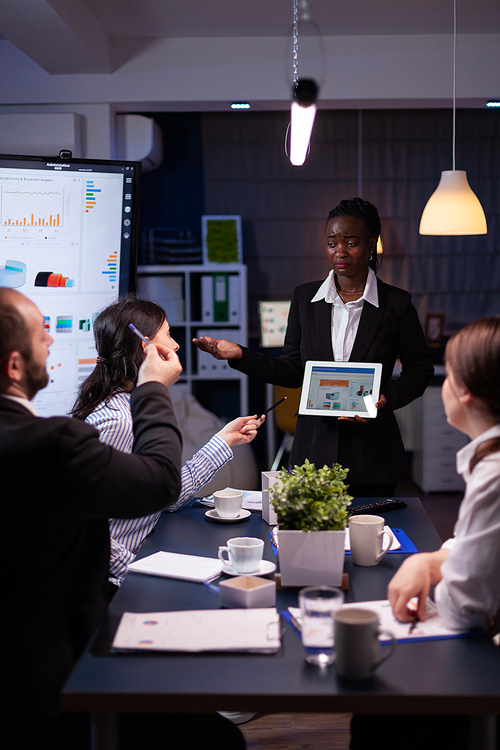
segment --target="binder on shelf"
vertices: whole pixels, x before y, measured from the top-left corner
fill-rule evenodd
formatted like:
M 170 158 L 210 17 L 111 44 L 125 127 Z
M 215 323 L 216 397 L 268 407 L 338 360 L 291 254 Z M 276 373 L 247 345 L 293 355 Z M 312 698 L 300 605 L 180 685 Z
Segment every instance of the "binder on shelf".
M 201 276 L 201 289 L 202 311 L 201 318 L 203 322 L 211 324 L 214 322 L 214 308 L 213 285 L 213 276 L 211 275 Z
M 225 322 L 229 322 L 229 294 L 228 290 L 229 280 L 227 274 L 214 274 L 213 279 L 213 317 L 215 323 Z
M 232 324 L 240 324 L 240 308 L 241 304 L 240 291 L 240 277 L 236 275 L 229 275 L 229 322 Z

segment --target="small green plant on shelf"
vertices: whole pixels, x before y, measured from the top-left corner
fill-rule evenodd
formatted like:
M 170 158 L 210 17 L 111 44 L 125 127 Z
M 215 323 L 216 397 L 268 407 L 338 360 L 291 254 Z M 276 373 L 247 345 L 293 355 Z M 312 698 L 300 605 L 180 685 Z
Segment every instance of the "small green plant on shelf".
M 302 466 L 294 466 L 290 473 L 285 469 L 281 469 L 279 479 L 270 489 L 270 500 L 276 511 L 280 530 L 325 531 L 344 530 L 348 521 L 348 507 L 351 503 L 352 497 L 347 493 L 348 487 L 344 482 L 349 470 L 337 463 L 330 467 L 326 465 L 319 469 L 307 459 Z

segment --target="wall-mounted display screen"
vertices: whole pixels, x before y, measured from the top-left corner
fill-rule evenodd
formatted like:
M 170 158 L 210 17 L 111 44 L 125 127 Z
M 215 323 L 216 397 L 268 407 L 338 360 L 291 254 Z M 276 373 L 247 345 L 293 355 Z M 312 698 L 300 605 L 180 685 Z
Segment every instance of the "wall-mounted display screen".
M 0 155 L 0 286 L 14 288 L 34 301 L 44 316 L 46 328 L 54 339 L 47 364 L 50 384 L 35 397 L 33 403 L 42 416 L 65 415 L 73 404 L 79 383 L 94 369 L 96 357 L 93 336 L 93 323 L 99 312 L 123 294 L 136 289 L 138 203 L 141 166 L 139 162 L 127 162 Z

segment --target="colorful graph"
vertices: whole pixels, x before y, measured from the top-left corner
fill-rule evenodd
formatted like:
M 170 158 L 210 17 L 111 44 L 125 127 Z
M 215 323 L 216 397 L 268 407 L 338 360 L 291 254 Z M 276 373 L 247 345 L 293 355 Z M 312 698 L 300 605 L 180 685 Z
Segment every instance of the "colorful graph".
M 56 325 L 55 327 L 56 333 L 72 333 L 72 328 L 73 316 L 56 316 Z
M 56 191 L 38 191 L 16 190 L 2 186 L 2 203 L 1 222 L 3 226 L 26 226 L 61 227 L 63 223 L 64 190 Z
M 90 209 L 94 208 L 96 204 L 96 194 L 101 193 L 101 189 L 95 188 L 94 181 L 92 180 L 86 180 L 85 211 L 88 213 Z
M 106 261 L 109 270 L 102 271 L 102 274 L 108 276 L 110 282 L 116 282 L 117 278 L 117 253 L 116 251 L 108 257 Z

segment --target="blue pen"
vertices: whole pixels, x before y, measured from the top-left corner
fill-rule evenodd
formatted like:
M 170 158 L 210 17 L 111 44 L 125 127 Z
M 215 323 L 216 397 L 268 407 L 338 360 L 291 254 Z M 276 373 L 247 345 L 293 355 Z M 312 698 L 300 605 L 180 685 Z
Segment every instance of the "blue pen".
M 220 587 L 210 582 L 205 582 L 204 585 L 209 589 L 214 592 L 214 593 L 219 594 L 220 590 Z
M 151 342 L 131 323 L 129 323 L 129 327 L 144 343 L 148 346 Z

